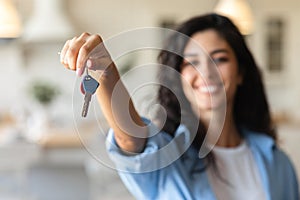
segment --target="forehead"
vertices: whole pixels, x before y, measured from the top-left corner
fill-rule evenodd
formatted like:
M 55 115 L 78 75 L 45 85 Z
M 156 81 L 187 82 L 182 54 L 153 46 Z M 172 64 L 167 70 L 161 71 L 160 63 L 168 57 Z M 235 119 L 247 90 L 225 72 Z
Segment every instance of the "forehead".
M 198 54 L 200 52 L 206 51 L 204 52 L 209 53 L 216 50 L 217 49 L 224 49 L 229 50 L 231 49 L 229 45 L 226 41 L 226 40 L 221 37 L 215 30 L 211 29 L 203 31 L 199 32 L 198 32 L 192 35 L 191 39 L 190 39 L 185 48 L 184 53 L 195 53 L 197 50 Z

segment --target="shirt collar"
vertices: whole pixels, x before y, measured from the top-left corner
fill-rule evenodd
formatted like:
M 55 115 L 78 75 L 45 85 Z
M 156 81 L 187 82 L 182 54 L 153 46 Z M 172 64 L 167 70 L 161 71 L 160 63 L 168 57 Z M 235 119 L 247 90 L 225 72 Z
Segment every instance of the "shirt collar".
M 246 129 L 242 129 L 242 131 L 241 132 L 245 139 L 248 144 L 252 150 L 255 149 L 259 151 L 261 153 L 269 160 L 271 160 L 273 157 L 273 151 L 276 146 L 274 139 L 267 135 L 263 133 L 252 131 Z

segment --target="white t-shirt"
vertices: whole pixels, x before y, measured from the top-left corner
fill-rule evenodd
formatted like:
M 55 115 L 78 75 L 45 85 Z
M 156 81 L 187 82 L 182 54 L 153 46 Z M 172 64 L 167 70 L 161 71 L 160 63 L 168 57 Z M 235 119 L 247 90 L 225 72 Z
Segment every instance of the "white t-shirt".
M 266 196 L 263 187 L 257 166 L 254 159 L 249 147 L 244 141 L 239 146 L 232 148 L 227 148 L 215 146 L 213 151 L 218 169 L 219 173 L 218 177 L 211 167 L 208 168 L 208 174 L 209 180 L 218 200 L 265 200 Z

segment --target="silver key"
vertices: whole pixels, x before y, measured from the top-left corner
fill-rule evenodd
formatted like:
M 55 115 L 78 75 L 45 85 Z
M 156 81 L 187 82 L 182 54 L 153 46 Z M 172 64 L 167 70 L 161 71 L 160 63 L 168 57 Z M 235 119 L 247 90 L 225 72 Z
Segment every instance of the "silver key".
M 84 98 L 84 102 L 82 112 L 82 117 L 86 117 L 88 112 L 89 105 L 91 100 L 92 94 L 88 92 L 86 92 Z

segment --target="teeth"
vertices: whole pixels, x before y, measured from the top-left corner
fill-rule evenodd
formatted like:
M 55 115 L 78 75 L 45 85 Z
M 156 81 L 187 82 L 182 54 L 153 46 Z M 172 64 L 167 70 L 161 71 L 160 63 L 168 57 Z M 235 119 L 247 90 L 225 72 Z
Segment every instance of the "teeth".
M 217 88 L 217 86 L 204 86 L 200 88 L 201 93 L 202 92 L 206 93 L 210 92 L 208 93 L 212 93 L 216 92 Z

